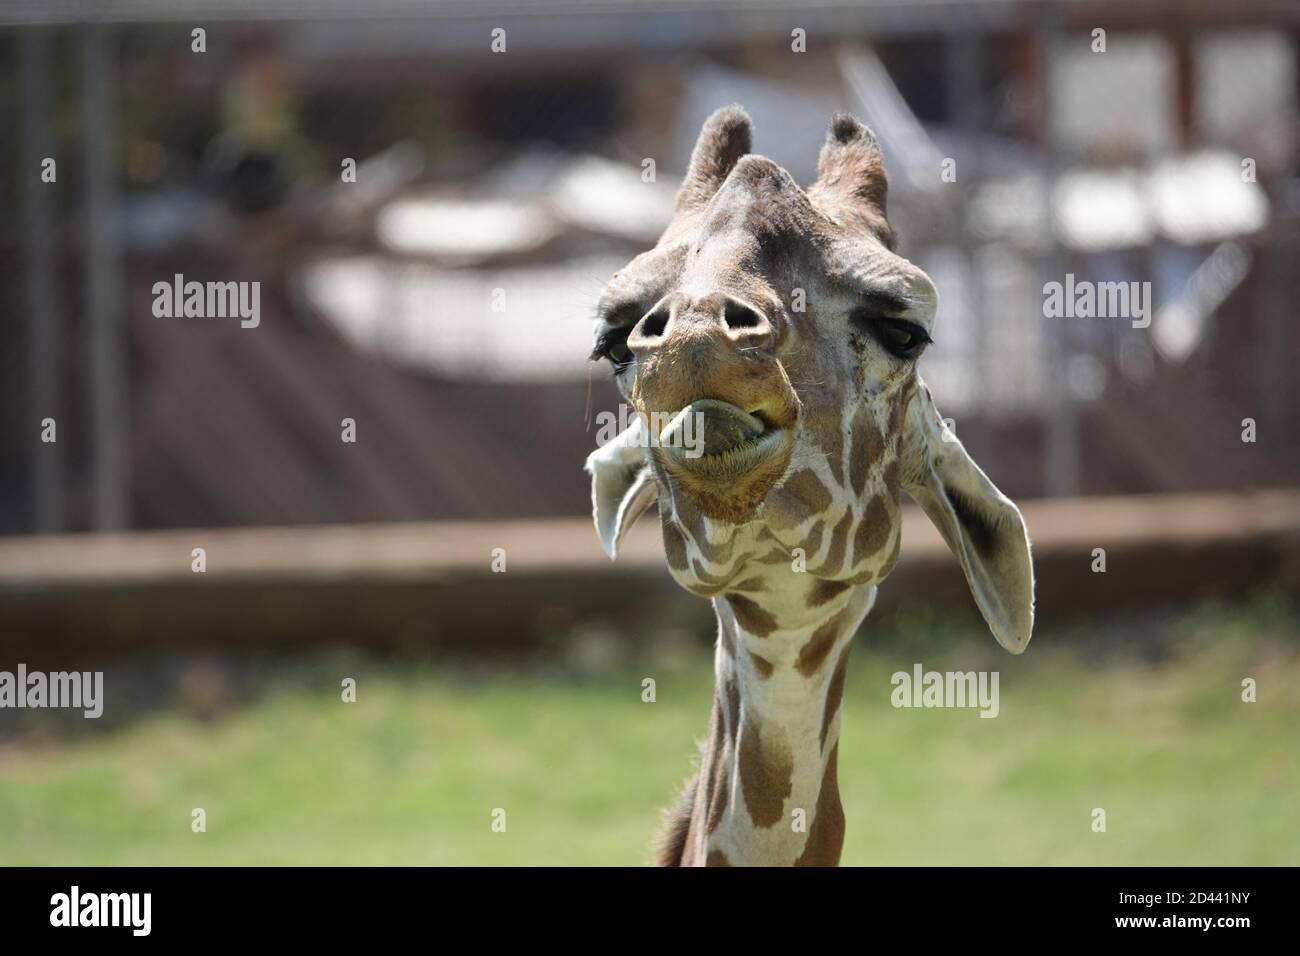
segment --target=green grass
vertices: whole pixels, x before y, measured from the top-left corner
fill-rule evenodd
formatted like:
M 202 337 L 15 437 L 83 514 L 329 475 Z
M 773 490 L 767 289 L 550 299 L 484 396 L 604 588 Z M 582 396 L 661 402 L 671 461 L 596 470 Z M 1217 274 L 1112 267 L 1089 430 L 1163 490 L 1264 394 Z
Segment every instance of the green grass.
M 661 809 L 676 794 L 707 724 L 712 674 L 707 656 L 645 652 L 639 662 L 594 668 L 553 667 L 505 674 L 467 666 L 432 668 L 356 661 L 285 676 L 273 692 L 206 718 L 178 706 L 78 736 L 23 733 L 0 748 L 0 864 L 641 864 Z M 839 774 L 848 824 L 846 864 L 1300 864 L 1300 661 L 1294 609 L 1273 600 L 1142 623 L 1161 634 L 1159 659 L 1145 662 L 1112 632 L 1041 633 L 1024 658 L 1004 656 L 973 622 L 942 631 L 923 619 L 859 637 L 846 693 Z M 918 660 L 929 669 L 999 669 L 1002 714 L 991 720 L 958 710 L 895 710 L 889 705 L 890 674 Z M 340 703 L 339 677 L 358 677 L 358 703 Z M 1240 682 L 1247 675 L 1258 681 L 1259 702 L 1242 704 Z M 193 807 L 207 810 L 207 833 L 190 832 Z M 656 678 L 657 702 L 642 703 L 640 680 Z M 1091 832 L 1092 808 L 1107 810 L 1107 833 Z M 507 832 L 492 832 L 493 808 L 506 809 Z

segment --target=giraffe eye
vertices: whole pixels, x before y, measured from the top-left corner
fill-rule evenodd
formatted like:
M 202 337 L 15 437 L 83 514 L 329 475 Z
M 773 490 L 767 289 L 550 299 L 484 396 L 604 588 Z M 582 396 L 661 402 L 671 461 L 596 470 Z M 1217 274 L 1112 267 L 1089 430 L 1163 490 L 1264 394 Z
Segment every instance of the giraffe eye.
M 916 323 L 903 319 L 875 316 L 864 320 L 873 335 L 886 350 L 896 357 L 909 360 L 917 357 L 926 345 L 930 344 L 932 340 L 924 328 Z
M 916 327 L 898 322 L 887 322 L 882 327 L 882 341 L 891 352 L 901 356 L 908 355 L 915 351 L 923 342 L 923 332 L 919 332 Z
M 596 360 L 602 358 L 607 359 L 613 367 L 616 374 L 620 373 L 633 362 L 633 357 L 627 345 L 627 341 L 631 331 L 631 326 L 607 328 L 600 334 L 590 358 Z
M 610 308 L 602 309 L 599 318 L 595 346 L 590 356 L 592 361 L 604 358 L 610 362 L 617 377 L 634 363 L 634 357 L 627 345 L 630 334 L 645 312 L 645 307 L 638 302 L 625 302 Z

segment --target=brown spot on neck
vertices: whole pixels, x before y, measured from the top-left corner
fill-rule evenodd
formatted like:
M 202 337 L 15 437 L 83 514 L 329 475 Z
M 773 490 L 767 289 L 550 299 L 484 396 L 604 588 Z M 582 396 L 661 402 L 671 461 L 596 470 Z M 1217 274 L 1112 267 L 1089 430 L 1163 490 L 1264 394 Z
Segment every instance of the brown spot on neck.
M 740 734 L 738 763 L 741 787 L 747 809 L 755 827 L 769 828 L 777 824 L 784 815 L 784 802 L 792 793 L 793 756 L 785 739 L 772 735 L 765 741 L 762 726 L 748 715 Z
M 777 629 L 777 621 L 771 614 L 749 598 L 736 594 L 730 594 L 726 599 L 732 610 L 740 627 L 747 633 L 760 638 L 766 637 Z
M 703 515 L 689 495 L 679 494 L 674 497 L 674 506 L 677 518 L 683 528 L 688 529 L 697 540 L 704 535 L 704 528 Z M 671 480 L 665 470 L 661 475 L 665 484 Z
M 892 550 L 878 574 L 877 579 L 882 580 L 891 573 L 897 564 L 900 556 L 901 546 L 901 534 L 895 536 L 894 543 Z
M 891 409 L 888 428 L 891 436 L 896 438 L 901 432 L 903 422 L 906 411 L 915 393 L 917 378 L 914 376 L 906 381 L 899 389 L 897 396 Z
M 851 586 L 849 582 L 825 579 L 816 579 L 805 601 L 806 607 L 811 608 L 817 607 L 827 603 L 845 591 Z
M 818 445 L 825 454 L 835 482 L 842 485 L 844 481 L 842 460 L 843 456 L 843 426 L 839 417 L 810 416 L 809 426 Z
M 665 516 L 661 522 L 666 559 L 671 568 L 678 571 L 684 571 L 688 569 L 689 565 L 685 538 L 675 525 Z
M 900 492 L 900 464 L 896 456 L 886 466 L 883 472 L 883 477 L 888 499 L 897 502 Z
M 766 679 L 770 677 L 774 670 L 774 664 L 765 658 L 751 652 L 749 652 L 749 657 L 756 671 L 761 679 Z
M 824 749 L 831 725 L 840 708 L 847 674 L 847 664 L 852 645 L 850 644 L 844 648 L 839 657 L 827 691 L 820 734 L 820 745 Z
M 845 555 L 849 532 L 853 521 L 853 514 L 851 509 L 847 511 L 833 529 L 830 546 L 826 558 L 819 567 L 819 574 L 835 574 L 843 569 Z
M 838 743 L 835 745 L 826 763 L 813 821 L 804 850 L 794 865 L 800 867 L 830 867 L 838 865 L 842 850 L 845 828 L 845 820 L 838 790 L 837 771 Z
M 854 494 L 861 496 L 865 490 L 867 473 L 874 462 L 880 458 L 884 449 L 884 438 L 874 419 L 874 415 L 870 407 L 864 405 L 856 413 L 853 426 L 853 440 L 850 455 L 850 477 Z
M 831 493 L 813 470 L 804 468 L 787 479 L 782 488 L 773 493 L 772 512 L 777 524 L 784 526 L 797 525 L 810 516 L 825 512 L 832 503 Z
M 805 559 L 815 555 L 820 549 L 824 532 L 824 522 L 819 521 L 811 528 L 803 545 Z
M 875 555 L 883 549 L 888 540 L 892 525 L 889 509 L 881 497 L 873 497 L 865 508 L 854 538 L 853 561 L 855 565 Z
M 731 797 L 731 775 L 736 733 L 740 718 L 740 692 L 735 680 L 727 679 L 716 688 L 710 715 L 709 734 L 706 745 L 702 749 L 699 769 L 683 795 L 683 800 L 670 816 L 666 835 L 661 842 L 660 865 L 698 865 L 706 850 L 709 836 L 720 824 L 728 809 Z
M 703 567 L 698 560 L 691 559 L 690 566 L 695 578 L 706 587 L 717 590 L 726 586 L 729 582 L 729 578 L 725 576 L 721 577 L 716 577 L 708 573 Z
M 816 629 L 808 641 L 801 647 L 796 664 L 797 670 L 806 677 L 810 677 L 819 670 L 837 641 L 843 632 L 845 612 L 842 611 Z
M 715 700 L 713 717 L 714 727 L 709 750 L 701 767 L 701 775 L 708 774 L 709 786 L 706 798 L 707 803 L 706 826 L 707 833 L 712 834 L 723 818 L 729 801 L 729 773 L 731 742 L 727 731 L 723 724 L 722 701 Z
M 725 853 L 721 850 L 716 849 L 709 852 L 706 862 L 706 866 L 711 867 L 731 867 L 732 865 Z

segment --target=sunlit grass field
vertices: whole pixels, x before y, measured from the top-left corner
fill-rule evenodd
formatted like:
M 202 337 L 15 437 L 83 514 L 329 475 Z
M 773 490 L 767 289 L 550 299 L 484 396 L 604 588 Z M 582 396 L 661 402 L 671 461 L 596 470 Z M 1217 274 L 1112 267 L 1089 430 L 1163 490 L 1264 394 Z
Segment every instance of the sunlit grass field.
M 182 701 L 88 733 L 45 732 L 29 723 L 0 742 L 0 864 L 309 864 L 628 865 L 644 864 L 660 811 L 677 793 L 706 729 L 712 669 L 705 651 L 649 644 L 629 658 L 626 641 L 590 660 L 562 659 L 506 669 L 478 664 L 416 664 L 353 658 L 316 661 L 269 682 L 270 690 L 201 715 Z M 839 773 L 848 826 L 845 864 L 1300 864 L 1300 648 L 1294 607 L 1267 597 L 1246 605 L 1208 608 L 1097 629 L 1043 630 L 1021 659 L 1003 654 L 975 619 L 944 628 L 918 617 L 859 634 L 845 699 Z M 905 710 L 890 706 L 890 675 L 919 661 L 928 669 L 998 669 L 1001 715 L 982 720 L 974 710 Z M 357 678 L 357 702 L 340 701 L 341 676 Z M 1241 681 L 1256 680 L 1259 701 L 1243 704 Z M 206 810 L 207 832 L 191 832 L 191 810 Z M 1092 831 L 1093 808 L 1106 811 L 1106 833 Z M 656 701 L 641 701 L 645 676 L 656 681 Z M 505 810 L 506 832 L 493 832 L 493 811 Z

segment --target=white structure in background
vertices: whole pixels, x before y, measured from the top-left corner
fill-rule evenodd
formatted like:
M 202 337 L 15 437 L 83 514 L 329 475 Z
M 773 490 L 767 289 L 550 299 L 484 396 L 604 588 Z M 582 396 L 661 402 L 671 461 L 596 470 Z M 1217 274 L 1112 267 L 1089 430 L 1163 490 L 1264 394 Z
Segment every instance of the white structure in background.
M 1108 31 L 1105 53 L 1094 53 L 1089 42 L 1065 44 L 1056 63 L 1051 64 L 1057 97 L 1050 110 L 1051 121 L 1063 150 L 1074 155 L 1093 155 L 1099 150 L 1121 150 L 1150 157 L 1171 152 L 1177 147 L 1175 58 L 1173 49 L 1161 34 Z
M 421 367 L 443 378 L 518 382 L 579 380 L 588 377 L 595 297 L 608 277 L 625 263 L 626 257 L 596 256 L 534 266 L 458 269 L 423 261 L 396 261 L 385 256 L 369 255 L 319 260 L 307 268 L 302 279 L 308 300 L 345 338 L 359 348 L 403 364 Z
M 1244 181 L 1240 157 L 1225 151 L 1205 151 L 1186 156 L 1177 156 L 1158 163 L 1150 173 L 1149 186 L 1154 217 L 1162 234 L 1173 242 L 1185 245 L 1201 244 L 1256 232 L 1264 228 L 1269 222 L 1269 203 L 1263 190 L 1257 183 Z
M 630 256 L 652 244 L 671 217 L 676 184 L 663 170 L 684 168 L 701 121 L 721 102 L 742 102 L 756 123 L 756 147 L 804 182 L 811 182 L 828 115 L 847 106 L 873 126 L 887 155 L 899 207 L 943 194 L 937 172 L 943 155 L 869 47 L 841 46 L 822 86 L 799 87 L 711 65 L 690 71 L 676 122 L 677 148 L 659 163 L 657 182 L 644 182 L 640 166 L 535 148 L 465 188 L 396 197 L 377 210 L 374 232 L 382 251 L 318 259 L 303 275 L 306 297 L 345 337 L 362 347 L 448 377 L 502 382 L 586 379 L 592 313 L 600 287 Z M 1176 154 L 1173 53 L 1157 34 L 1112 33 L 1105 55 L 1074 47 L 1052 65 L 1060 98 L 1051 112 L 1062 146 L 1080 161 L 1060 174 L 1051 197 L 1059 245 L 1087 256 L 1095 278 L 1134 279 L 1138 270 L 1132 252 L 1152 248 L 1156 264 L 1155 317 L 1150 341 L 1168 361 L 1181 361 L 1196 348 L 1213 310 L 1244 277 L 1250 258 L 1238 240 L 1265 227 L 1270 215 L 1264 191 L 1241 176 L 1241 157 L 1222 151 Z M 1026 408 L 1042 404 L 1051 383 L 1041 379 L 1044 320 L 1037 259 L 1047 244 L 1046 184 L 1038 157 L 991 138 L 985 141 L 987 166 L 966 210 L 980 248 L 972 261 L 947 237 L 906 251 L 931 273 L 942 292 L 937 343 L 924 360 L 934 382 L 942 384 L 944 406 L 960 414 L 979 407 Z M 1288 134 L 1268 118 L 1293 115 L 1296 67 L 1290 45 L 1276 32 L 1241 32 L 1197 41 L 1197 126 L 1213 139 L 1255 137 L 1261 160 Z M 1077 344 L 1098 354 L 1124 330 L 1096 325 Z M 385 159 L 395 178 L 410 174 L 411 158 L 397 152 Z M 1095 380 L 1079 394 L 1099 391 Z
M 1286 34 L 1277 30 L 1239 30 L 1196 37 L 1195 48 L 1196 127 L 1212 142 L 1242 144 L 1262 168 L 1280 166 L 1294 149 L 1297 72 L 1294 44 Z
M 552 186 L 548 204 L 554 215 L 573 227 L 600 234 L 615 236 L 634 242 L 648 244 L 655 242 L 670 220 L 674 207 L 677 179 L 669 176 L 666 185 L 657 181 L 648 183 L 643 180 L 643 170 L 597 156 L 583 154 L 566 164 Z
M 510 255 L 520 255 L 540 248 L 557 235 L 562 226 L 540 203 L 526 205 L 499 199 L 462 199 L 450 195 L 401 198 L 380 209 L 375 225 L 376 236 L 387 249 L 404 256 L 424 256 L 450 264 L 468 265 Z
M 375 236 L 389 255 L 372 253 L 329 256 L 315 261 L 305 268 L 301 284 L 309 304 L 355 346 L 446 378 L 517 382 L 579 380 L 588 378 L 594 309 L 601 286 L 629 259 L 628 242 L 647 247 L 672 218 L 676 181 L 644 182 L 641 169 L 593 156 L 564 157 L 536 151 L 487 176 L 472 188 L 398 197 L 377 210 Z M 607 244 L 619 251 L 590 252 Z
M 1068 171 L 1060 176 L 1055 193 L 1060 242 L 1076 251 L 1089 252 L 1146 246 L 1161 238 L 1180 245 L 1195 245 L 1256 232 L 1267 225 L 1269 215 L 1268 200 L 1259 184 L 1243 180 L 1239 157 L 1223 151 L 1207 151 L 1163 160 L 1152 167 L 1111 169 L 1091 167 Z

